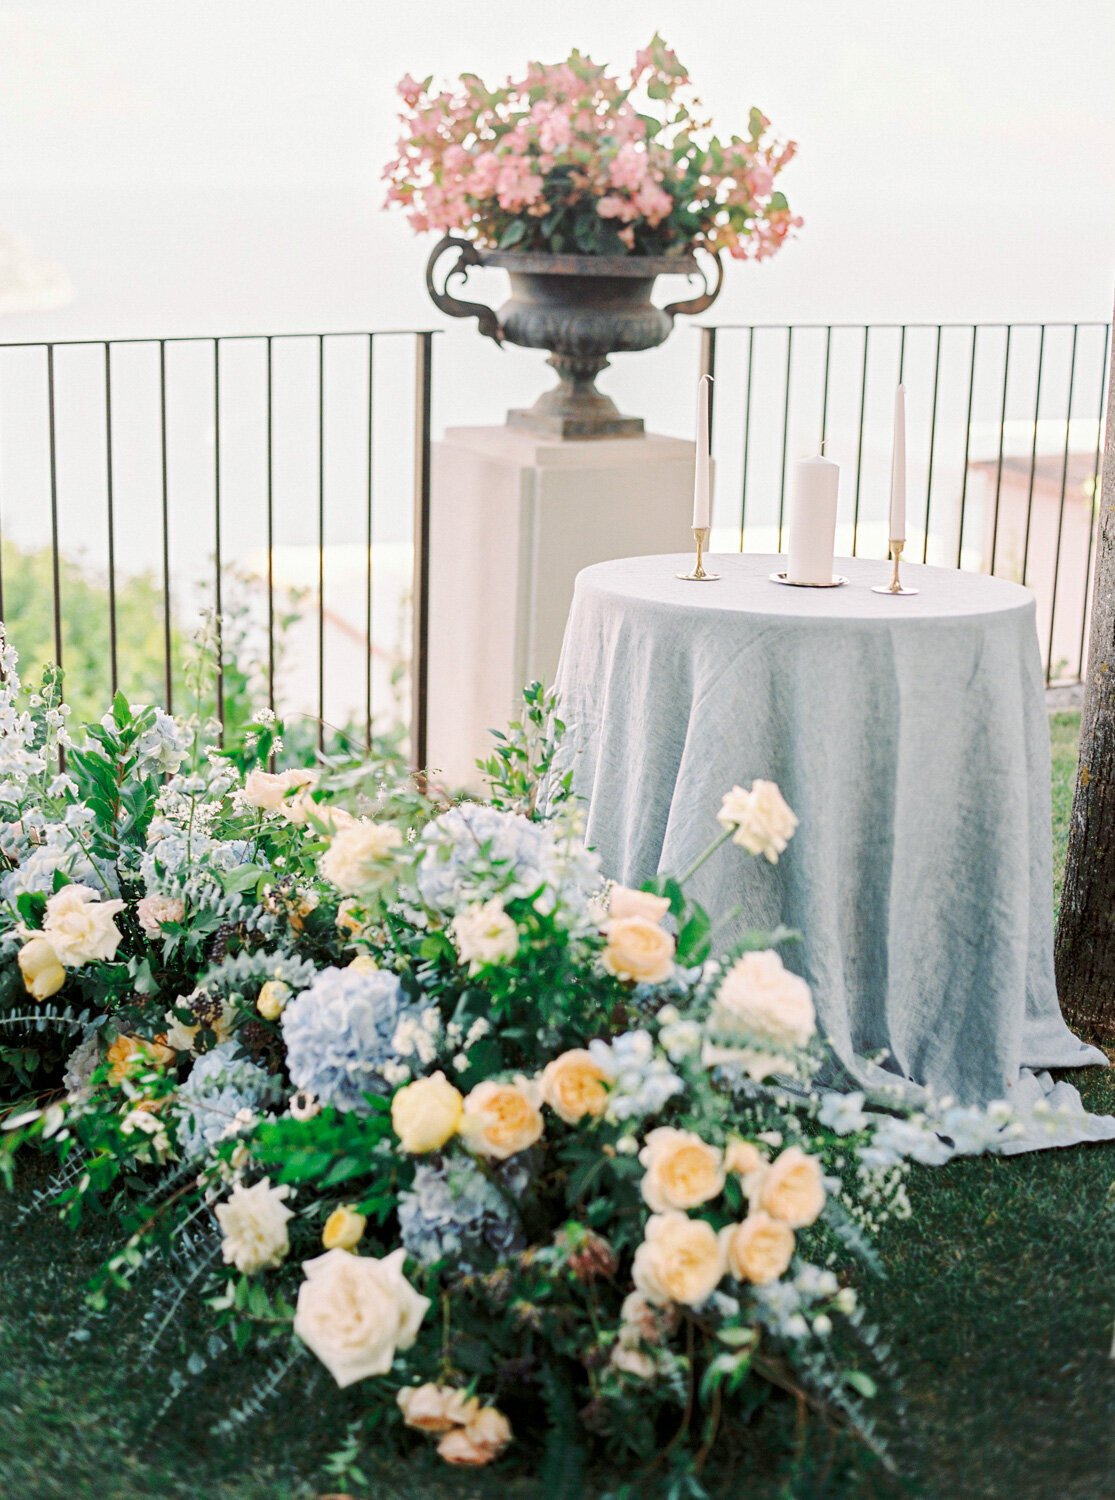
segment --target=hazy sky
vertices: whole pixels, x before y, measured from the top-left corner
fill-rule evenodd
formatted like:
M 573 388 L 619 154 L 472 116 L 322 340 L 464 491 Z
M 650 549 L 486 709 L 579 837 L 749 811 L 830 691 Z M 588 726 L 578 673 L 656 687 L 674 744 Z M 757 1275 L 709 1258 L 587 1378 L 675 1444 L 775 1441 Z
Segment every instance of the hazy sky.
M 395 134 L 393 84 L 402 73 L 452 75 L 467 68 L 498 79 L 530 58 L 558 59 L 573 45 L 623 67 L 657 27 L 680 54 L 720 126 L 742 127 L 754 102 L 801 148 L 783 183 L 807 223 L 799 241 L 766 267 L 734 266 L 719 312 L 742 319 L 1107 317 L 1115 278 L 1115 14 L 1109 0 L 856 0 L 791 0 L 755 7 L 728 0 L 610 0 L 387 3 L 365 0 L 0 0 L 0 227 L 24 232 L 68 268 L 80 295 L 68 311 L 5 321 L 7 335 L 399 325 L 430 320 L 420 273 L 429 240 L 415 243 L 403 219 L 381 212 L 379 172 Z

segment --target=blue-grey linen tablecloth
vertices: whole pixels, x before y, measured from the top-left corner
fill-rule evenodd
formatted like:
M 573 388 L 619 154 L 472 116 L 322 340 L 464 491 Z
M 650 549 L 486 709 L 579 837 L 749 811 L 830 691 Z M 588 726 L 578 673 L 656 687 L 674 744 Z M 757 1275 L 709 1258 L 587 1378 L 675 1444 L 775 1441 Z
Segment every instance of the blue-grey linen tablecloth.
M 587 843 L 600 852 L 606 875 L 635 886 L 658 871 L 684 871 L 720 831 L 715 817 L 727 789 L 760 778 L 776 781 L 801 824 L 777 867 L 728 844 L 696 875 L 690 891 L 721 924 L 718 941 L 781 922 L 801 930 L 804 942 L 784 955 L 813 987 L 820 1028 L 855 1084 L 871 1089 L 905 1080 L 909 1098 L 950 1096 L 962 1105 L 1006 1099 L 1024 1112 L 1041 1099 L 1065 1112 L 1056 1132 L 1014 1145 L 1019 1149 L 1115 1136 L 1115 1120 L 1083 1114 L 1076 1091 L 1043 1071 L 1107 1063 L 1103 1054 L 1077 1039 L 1061 1018 L 1054 982 L 1049 738 L 1032 594 L 1017 584 L 963 571 L 908 565 L 902 575 L 920 594 L 896 598 L 871 592 L 890 572 L 882 561 L 837 560 L 848 585 L 829 589 L 782 587 L 768 577 L 785 563 L 771 556 L 717 555 L 718 582 L 694 583 L 675 578 L 692 560 L 682 555 L 613 561 L 587 568 L 578 577 L 556 682 L 576 789 L 587 807 Z

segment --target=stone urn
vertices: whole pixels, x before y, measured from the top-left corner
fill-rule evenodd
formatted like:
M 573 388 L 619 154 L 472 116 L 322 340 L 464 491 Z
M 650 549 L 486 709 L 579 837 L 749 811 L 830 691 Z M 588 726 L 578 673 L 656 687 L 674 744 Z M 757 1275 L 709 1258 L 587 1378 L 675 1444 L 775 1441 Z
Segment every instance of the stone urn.
M 642 418 L 622 416 L 612 400 L 594 387 L 595 377 L 609 364 L 608 354 L 655 348 L 667 338 L 678 314 L 698 314 L 713 305 L 723 281 L 723 260 L 715 255 L 715 277 L 711 284 L 693 255 L 629 256 L 575 255 L 489 250 L 449 235 L 434 248 L 427 265 L 426 284 L 435 306 L 452 317 L 477 317 L 480 332 L 502 346 L 503 342 L 551 351 L 548 363 L 558 372 L 559 384 L 544 393 L 531 409 L 509 411 L 508 425 L 567 440 L 641 436 L 645 430 Z M 448 293 L 450 281 L 465 278 L 472 266 L 500 268 L 510 273 L 511 297 L 497 312 L 483 304 L 462 301 Z M 702 276 L 703 294 L 659 308 L 650 301 L 656 276 L 665 274 Z M 452 251 L 457 257 L 438 287 L 434 274 L 439 261 Z

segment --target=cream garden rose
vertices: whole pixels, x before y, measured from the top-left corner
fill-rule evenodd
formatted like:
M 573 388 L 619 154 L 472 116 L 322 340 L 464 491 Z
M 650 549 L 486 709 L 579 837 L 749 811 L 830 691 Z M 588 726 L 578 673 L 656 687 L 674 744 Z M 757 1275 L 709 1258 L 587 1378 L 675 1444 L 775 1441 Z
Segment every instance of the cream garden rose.
M 641 1186 L 642 1196 L 654 1213 L 688 1209 L 709 1201 L 721 1193 L 726 1182 L 722 1153 L 694 1133 L 669 1127 L 659 1127 L 649 1133 L 638 1158 L 646 1170 Z
M 482 1466 L 494 1460 L 512 1440 L 512 1430 L 507 1417 L 495 1407 L 487 1406 L 477 1410 L 466 1425 L 447 1432 L 438 1445 L 437 1452 L 445 1461 L 457 1466 L 475 1467 Z
M 538 1084 L 518 1076 L 513 1082 L 486 1080 L 475 1087 L 464 1100 L 460 1134 L 470 1149 L 479 1154 L 503 1160 L 528 1148 L 540 1138 L 543 1128 Z
M 402 1273 L 406 1252 L 400 1248 L 381 1260 L 359 1256 L 336 1248 L 302 1265 L 306 1277 L 299 1290 L 293 1330 L 329 1371 L 340 1388 L 367 1377 L 386 1373 L 392 1366 L 397 1351 L 412 1347 L 431 1301 L 415 1291 Z
M 185 906 L 182 898 L 157 895 L 144 896 L 137 904 L 136 913 L 139 924 L 146 935 L 153 940 L 163 937 L 162 923 L 181 923 L 185 916 Z
M 688 1218 L 683 1212 L 673 1212 L 653 1215 L 647 1221 L 644 1239 L 635 1252 L 633 1274 L 634 1286 L 652 1303 L 675 1303 L 698 1307 L 712 1294 L 725 1272 L 725 1254 L 715 1230 L 706 1221 Z
M 785 969 L 780 956 L 771 949 L 744 953 L 729 970 L 718 988 L 709 1018 L 711 1028 L 725 1037 L 744 1039 L 773 1048 L 800 1049 L 806 1047 L 815 1032 L 816 1018 L 811 991 L 805 980 Z
M 402 833 L 395 826 L 362 819 L 351 827 L 343 828 L 331 838 L 330 846 L 320 858 L 319 867 L 323 877 L 344 894 L 353 894 L 378 889 L 389 882 L 393 874 L 391 856 L 402 844 Z
M 766 1158 L 760 1149 L 753 1143 L 733 1136 L 728 1142 L 725 1149 L 724 1163 L 726 1171 L 736 1174 L 744 1179 L 763 1170 L 766 1164 Z
M 285 1202 L 290 1190 L 286 1185 L 272 1188 L 266 1177 L 249 1187 L 236 1185 L 227 1201 L 216 1206 L 214 1212 L 223 1235 L 222 1254 L 225 1264 L 234 1264 L 241 1273 L 250 1274 L 279 1265 L 289 1252 L 288 1221 L 293 1215 Z
M 323 1228 L 322 1242 L 326 1249 L 352 1250 L 362 1240 L 366 1225 L 366 1216 L 361 1214 L 351 1205 L 344 1205 L 334 1210 L 328 1217 Z
M 672 974 L 675 939 L 656 922 L 640 915 L 608 921 L 604 928 L 606 946 L 601 956 L 602 967 L 620 979 L 652 984 L 664 982 Z
M 48 999 L 60 989 L 66 980 L 66 972 L 50 942 L 45 937 L 37 936 L 29 939 L 20 950 L 17 961 L 22 975 L 25 989 L 34 999 L 40 1001 Z
M 724 797 L 718 819 L 725 827 L 734 829 L 733 841 L 756 857 L 765 857 L 770 863 L 777 863 L 780 854 L 784 852 L 798 824 L 798 820 L 783 798 L 777 784 L 759 779 L 753 782 L 750 792 L 736 785 Z
M 477 1397 L 467 1395 L 458 1388 L 426 1383 L 420 1386 L 400 1388 L 396 1399 L 406 1425 L 418 1430 L 440 1435 L 456 1426 L 464 1426 L 481 1410 L 481 1403 Z
M 122 936 L 113 919 L 127 904 L 122 900 L 101 901 L 92 888 L 78 884 L 69 884 L 53 894 L 47 901 L 42 935 L 48 940 L 63 967 L 79 967 L 89 962 L 112 960 Z
M 755 1210 L 741 1223 L 728 1225 L 719 1233 L 729 1273 L 737 1279 L 760 1285 L 776 1281 L 788 1269 L 794 1252 L 795 1240 L 793 1229 L 785 1222 L 774 1218 L 762 1210 Z
M 817 1159 L 795 1145 L 785 1150 L 772 1162 L 763 1179 L 759 1195 L 760 1206 L 773 1217 L 797 1229 L 813 1224 L 824 1208 L 826 1197 L 821 1166 Z
M 539 1083 L 542 1099 L 565 1123 L 574 1124 L 587 1116 L 600 1116 L 607 1105 L 609 1077 L 586 1049 L 571 1049 L 550 1062 L 540 1076 Z
M 615 884 L 609 892 L 608 914 L 611 919 L 616 920 L 638 917 L 657 923 L 663 919 L 670 909 L 670 904 L 667 898 Z
M 256 768 L 246 775 L 242 796 L 245 804 L 262 810 L 271 811 L 285 810 L 290 795 L 296 789 L 315 785 L 319 774 L 308 768 L 292 768 L 278 773 L 270 773 Z
M 519 934 L 516 923 L 507 915 L 498 897 L 485 902 L 472 905 L 457 915 L 450 924 L 450 932 L 462 963 L 469 963 L 469 974 L 475 974 L 486 965 L 502 962 L 513 958 L 519 950 Z
M 456 1134 L 463 1116 L 464 1102 L 462 1095 L 446 1078 L 443 1072 L 439 1071 L 403 1087 L 395 1093 L 391 1106 L 392 1125 L 404 1151 L 414 1154 L 423 1154 L 441 1148 Z

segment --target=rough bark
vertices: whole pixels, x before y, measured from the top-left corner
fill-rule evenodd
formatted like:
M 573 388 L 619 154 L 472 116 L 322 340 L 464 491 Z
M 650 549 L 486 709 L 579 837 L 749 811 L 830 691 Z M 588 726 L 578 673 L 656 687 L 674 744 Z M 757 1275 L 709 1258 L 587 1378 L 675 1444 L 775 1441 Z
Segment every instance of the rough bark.
M 1115 1041 L 1115 381 L 1109 383 L 1105 447 L 1100 494 L 1100 522 L 1095 564 L 1088 672 L 1083 705 L 1080 756 L 1072 810 L 1066 870 L 1056 942 L 1057 983 L 1062 1007 L 1069 1023 L 1109 1049 Z M 1111 370 L 1115 374 L 1115 349 L 1113 345 Z

